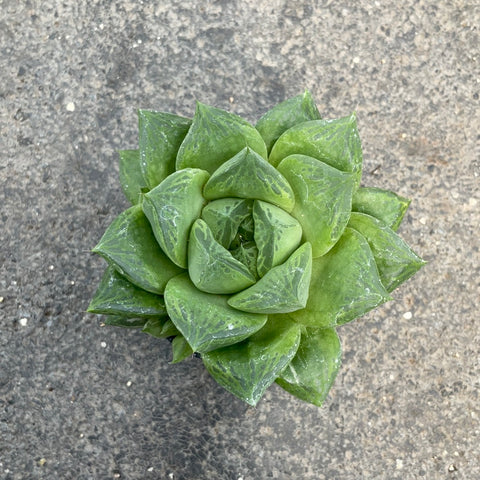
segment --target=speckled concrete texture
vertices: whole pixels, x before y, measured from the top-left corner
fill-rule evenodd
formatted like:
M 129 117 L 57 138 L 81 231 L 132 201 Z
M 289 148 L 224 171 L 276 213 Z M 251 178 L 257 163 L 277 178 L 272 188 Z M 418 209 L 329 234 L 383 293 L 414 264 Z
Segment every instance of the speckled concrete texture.
M 215 1 L 0 0 L 0 478 L 7 480 L 40 479 L 106 480 L 111 479 L 235 480 L 480 479 L 480 405 L 479 242 L 480 109 L 479 44 L 480 8 L 477 2 L 456 0 L 356 1 L 219 0 Z M 356 110 L 364 149 L 364 184 L 389 188 L 414 199 L 400 233 L 430 264 L 394 294 L 396 300 L 340 330 L 344 348 L 343 366 L 326 404 L 321 409 L 299 402 L 274 385 L 255 409 L 248 407 L 215 384 L 197 358 L 169 366 L 170 344 L 133 331 L 101 327 L 99 319 L 84 312 L 105 265 L 89 253 L 111 220 L 128 205 L 119 188 L 116 149 L 136 147 L 136 107 L 193 115 L 195 98 L 255 120 L 273 104 L 310 88 L 324 117 L 339 117 Z

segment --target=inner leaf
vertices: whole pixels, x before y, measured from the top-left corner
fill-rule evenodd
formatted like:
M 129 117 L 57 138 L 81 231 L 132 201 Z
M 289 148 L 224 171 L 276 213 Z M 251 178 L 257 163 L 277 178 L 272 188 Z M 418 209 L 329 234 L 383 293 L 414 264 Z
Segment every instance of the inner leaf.
M 251 215 L 252 209 L 252 201 L 247 199 L 229 198 L 223 198 L 209 203 L 203 208 L 201 217 L 209 226 L 216 240 L 225 248 L 229 249 L 231 244 L 238 232 L 240 225 Z
M 254 201 L 253 215 L 253 219 L 255 227 L 254 236 L 259 253 L 257 263 L 258 276 L 264 276 L 271 268 L 284 262 L 290 255 L 300 244 L 302 236 L 302 228 L 300 224 L 297 220 L 280 208 L 266 202 L 258 200 Z
M 237 292 L 255 283 L 255 278 L 244 264 L 233 257 L 231 253 L 216 241 L 212 232 L 204 220 L 198 219 L 193 225 L 191 230 L 188 251 L 189 265 L 188 265 L 190 277 L 197 288 L 205 292 L 220 294 L 228 294 Z

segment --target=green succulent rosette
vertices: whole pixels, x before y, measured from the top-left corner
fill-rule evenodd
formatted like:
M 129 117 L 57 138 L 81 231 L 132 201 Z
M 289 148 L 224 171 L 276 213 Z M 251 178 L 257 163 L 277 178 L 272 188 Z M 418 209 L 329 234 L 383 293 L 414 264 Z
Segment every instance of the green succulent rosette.
M 355 114 L 335 120 L 322 120 L 309 91 L 279 104 L 262 116 L 255 127 L 232 113 L 198 103 L 192 120 L 168 113 L 139 110 L 139 149 L 120 151 L 120 180 L 125 195 L 133 205 L 118 216 L 111 224 L 94 250 L 109 263 L 88 311 L 106 316 L 105 324 L 138 328 L 152 336 L 172 339 L 173 363 L 197 353 L 212 376 L 220 385 L 249 404 L 254 406 L 273 382 L 304 401 L 322 405 L 340 367 L 341 345 L 335 328 L 362 315 L 390 299 L 390 293 L 425 264 L 396 233 L 410 201 L 387 190 L 360 186 L 362 167 L 362 153 Z

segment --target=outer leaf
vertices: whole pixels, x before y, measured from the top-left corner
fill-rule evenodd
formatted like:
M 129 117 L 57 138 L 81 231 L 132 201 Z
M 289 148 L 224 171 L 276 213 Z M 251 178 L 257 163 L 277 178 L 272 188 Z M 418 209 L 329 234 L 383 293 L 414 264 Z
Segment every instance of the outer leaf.
M 143 205 L 143 210 L 151 225 L 156 239 L 162 249 L 172 262 L 182 268 L 187 268 L 187 251 L 188 237 L 192 224 L 200 215 L 205 202 L 202 193 L 203 187 L 209 177 L 209 173 L 203 170 L 187 168 L 172 174 L 159 185 L 144 196 Z
M 149 223 L 142 210 L 141 205 L 135 205 L 121 213 L 110 225 L 98 244 L 93 250 L 107 260 L 109 264 L 113 265 L 117 271 L 138 287 L 153 293 L 162 293 L 168 280 L 181 272 L 181 269 L 172 263 L 161 250 L 156 241 Z
M 175 164 L 177 152 L 189 129 L 192 120 L 169 113 L 146 110 L 138 110 L 139 136 L 140 162 L 142 171 L 148 187 L 151 189 L 155 187 L 169 175 L 175 171 Z
M 311 157 L 303 155 L 291 155 L 283 160 L 277 168 L 287 179 L 294 191 L 296 200 L 292 215 L 299 221 L 303 228 L 304 238 L 312 244 L 313 257 L 315 258 L 325 254 L 339 239 L 347 225 L 351 210 L 351 201 L 354 184 L 354 178 L 352 174 L 342 172 L 330 166 Z
M 132 205 L 134 205 L 140 202 L 142 191 L 146 188 L 146 184 L 140 164 L 139 150 L 121 150 L 119 153 L 119 176 L 122 189 L 125 195 Z
M 288 314 L 296 321 L 308 326 L 317 327 L 330 327 L 346 323 L 391 299 L 381 282 L 372 252 L 365 238 L 353 229 L 346 228 L 344 233 L 335 246 L 325 255 L 313 261 L 312 275 L 307 308 Z
M 141 328 L 148 322 L 148 318 L 131 318 L 123 316 L 111 315 L 107 315 L 105 318 L 103 324 L 111 326 L 116 326 L 126 328 Z
M 387 291 L 391 292 L 401 284 L 416 273 L 425 263 L 422 259 L 415 254 L 410 248 L 393 230 L 388 227 L 381 221 L 371 216 L 360 213 L 352 213 L 349 224 L 350 227 L 356 230 L 364 236 L 369 244 L 375 259 L 377 265 L 381 280 Z
M 194 352 L 184 337 L 179 335 L 173 339 L 172 344 L 173 360 L 169 363 L 173 364 L 178 363 L 193 355 Z
M 142 332 L 146 333 L 154 337 L 159 338 L 167 338 L 171 336 L 177 335 L 179 332 L 174 326 L 171 321 L 166 318 L 152 318 L 154 319 L 149 319 L 143 327 Z M 173 332 L 171 328 L 168 327 L 173 326 Z
M 211 202 L 203 208 L 201 217 L 209 226 L 217 242 L 228 249 L 236 235 L 239 227 L 245 219 L 251 215 L 252 211 L 252 200 L 233 198 L 223 198 Z
M 317 159 L 339 170 L 355 174 L 356 184 L 360 184 L 362 164 L 362 150 L 357 128 L 356 115 L 352 114 L 351 116 L 333 120 L 316 120 L 297 125 L 286 131 L 276 142 L 271 152 L 269 160 L 272 165 L 277 166 L 284 157 L 294 154 L 303 154 Z
M 335 329 L 328 329 L 314 330 L 308 329 L 302 338 L 296 355 L 276 381 L 285 390 L 303 400 L 318 406 L 322 405 L 335 379 L 341 364 L 341 344 Z
M 316 120 L 322 118 L 309 91 L 306 90 L 303 94 L 296 96 L 277 105 L 262 116 L 256 124 L 256 128 L 264 139 L 268 152 L 270 152 L 275 142 L 285 131 L 294 126 L 305 121 Z
M 218 348 L 239 342 L 261 329 L 267 320 L 267 316 L 241 312 L 230 307 L 227 303 L 228 297 L 221 295 L 213 295 L 199 291 L 185 274 L 174 278 L 169 282 L 165 291 L 165 300 L 170 318 L 191 346 L 193 350 L 204 353 Z
M 261 136 L 255 128 L 240 117 L 222 110 L 197 102 L 196 110 L 192 125 L 178 152 L 175 169 L 179 170 L 188 167 L 199 168 L 207 171 L 212 174 L 217 168 L 236 154 L 243 148 L 247 146 L 264 158 L 267 158 L 266 146 Z
M 100 314 L 112 314 L 133 317 L 157 317 L 166 315 L 166 309 L 163 297 L 146 291 L 135 286 L 119 274 L 113 266 L 106 269 L 98 288 L 87 310 L 88 312 Z
M 302 236 L 302 228 L 299 222 L 294 218 L 283 210 L 271 204 L 257 200 L 254 203 L 253 213 L 254 225 L 254 236 L 256 245 L 258 249 L 257 267 L 258 275 L 263 276 L 273 267 L 283 263 L 300 244 Z
M 298 310 L 306 306 L 312 269 L 312 259 L 311 246 L 308 242 L 299 247 L 282 265 L 274 267 L 252 286 L 230 298 L 228 304 L 239 310 L 257 313 L 284 313 Z
M 359 187 L 354 194 L 352 202 L 352 211 L 364 213 L 372 216 L 380 220 L 396 232 L 407 210 L 410 203 L 409 199 L 400 196 L 390 191 L 372 187 Z
M 227 197 L 254 198 L 272 203 L 288 211 L 292 210 L 295 201 L 292 189 L 285 178 L 273 167 L 258 154 L 246 147 L 216 170 L 205 186 L 204 191 L 205 199 L 212 200 Z
M 258 332 L 243 342 L 210 352 L 201 356 L 207 369 L 214 379 L 226 389 L 249 404 L 255 406 L 267 388 L 273 383 L 275 379 L 288 364 L 295 355 L 300 341 L 300 326 L 284 317 L 269 322 Z

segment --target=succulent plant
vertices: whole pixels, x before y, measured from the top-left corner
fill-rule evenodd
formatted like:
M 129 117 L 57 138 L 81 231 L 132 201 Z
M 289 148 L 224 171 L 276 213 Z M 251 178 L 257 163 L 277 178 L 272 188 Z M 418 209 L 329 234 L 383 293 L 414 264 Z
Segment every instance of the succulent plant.
M 390 191 L 361 186 L 362 153 L 355 114 L 334 120 L 322 119 L 309 91 L 278 104 L 259 119 L 255 127 L 237 115 L 197 102 L 193 120 L 168 113 L 139 110 L 139 149 L 120 151 L 120 179 L 124 194 L 133 205 L 115 218 L 93 251 L 103 257 L 109 264 L 87 311 L 105 315 L 105 324 L 139 328 L 150 335 L 172 339 L 173 363 L 197 353 L 210 374 L 221 386 L 251 405 L 255 405 L 273 382 L 304 401 L 320 406 L 325 399 L 341 364 L 341 345 L 335 328 L 360 316 L 390 299 L 390 293 L 419 269 L 424 263 L 396 233 L 410 201 Z

